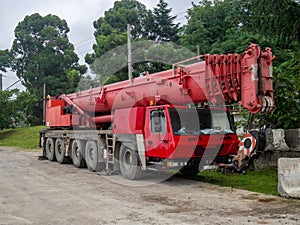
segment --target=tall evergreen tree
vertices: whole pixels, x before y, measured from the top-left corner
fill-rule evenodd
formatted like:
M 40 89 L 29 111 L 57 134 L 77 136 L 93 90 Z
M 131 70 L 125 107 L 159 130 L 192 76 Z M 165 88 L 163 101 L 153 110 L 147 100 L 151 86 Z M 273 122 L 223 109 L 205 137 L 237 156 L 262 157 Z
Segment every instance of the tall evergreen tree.
M 96 43 L 93 47 L 94 53 L 86 55 L 85 59 L 87 63 L 91 65 L 91 69 L 97 74 L 100 82 L 105 84 L 122 80 L 128 79 L 127 56 L 127 50 L 126 46 L 127 42 L 127 24 L 131 24 L 132 57 L 133 65 L 133 77 L 137 77 L 142 73 L 146 71 L 155 72 L 163 70 L 171 67 L 164 65 L 168 63 L 175 63 L 177 59 L 181 59 L 188 54 L 181 49 L 176 49 L 171 45 L 158 44 L 148 40 L 169 41 L 176 41 L 178 38 L 178 32 L 179 24 L 174 23 L 176 16 L 170 16 L 171 10 L 165 1 L 161 0 L 153 11 L 147 10 L 145 6 L 136 0 L 121 0 L 115 2 L 114 7 L 105 12 L 105 16 L 100 18 L 94 22 Z M 162 48 L 170 55 L 167 57 L 163 53 Z M 154 56 L 156 51 L 158 57 Z M 144 41 L 142 44 L 140 41 Z
M 174 22 L 177 17 L 177 16 L 171 16 L 172 8 L 168 8 L 168 3 L 163 0 L 160 0 L 156 7 L 152 10 L 152 15 L 148 15 L 148 24 L 149 37 L 151 40 L 166 41 L 177 41 L 179 37 L 178 35 L 179 31 L 179 23 Z

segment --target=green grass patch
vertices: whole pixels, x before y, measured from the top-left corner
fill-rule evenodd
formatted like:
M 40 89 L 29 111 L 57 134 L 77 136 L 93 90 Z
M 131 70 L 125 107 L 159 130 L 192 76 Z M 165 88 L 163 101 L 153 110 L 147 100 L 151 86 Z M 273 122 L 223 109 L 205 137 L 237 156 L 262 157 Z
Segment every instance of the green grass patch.
M 0 131 L 0 146 L 18 147 L 19 148 L 32 150 L 35 149 L 39 149 L 38 142 L 39 144 L 39 131 L 45 128 L 44 126 L 36 126 L 32 127 L 25 127 L 12 129 L 8 129 Z
M 223 173 L 216 171 L 202 171 L 196 176 L 192 179 L 205 182 L 221 186 L 225 186 L 234 188 L 247 190 L 266 194 L 275 195 L 279 195 L 277 191 L 277 185 L 278 181 L 277 168 L 275 167 L 266 168 L 254 171 L 255 170 L 248 170 L 245 174 L 229 173 Z

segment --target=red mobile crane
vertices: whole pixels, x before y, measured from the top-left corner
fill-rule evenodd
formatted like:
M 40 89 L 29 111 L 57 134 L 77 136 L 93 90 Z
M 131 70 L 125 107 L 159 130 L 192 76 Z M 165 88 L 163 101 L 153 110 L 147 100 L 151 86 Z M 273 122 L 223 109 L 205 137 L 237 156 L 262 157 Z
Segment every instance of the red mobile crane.
M 40 145 L 43 149 L 43 153 L 49 160 L 64 163 L 70 158 L 76 167 L 87 167 L 92 171 L 121 172 L 122 176 L 128 179 L 138 179 L 144 170 L 156 170 L 179 169 L 185 175 L 194 175 L 205 165 L 214 163 L 233 164 L 238 169 L 244 166 L 255 153 L 256 139 L 249 134 L 240 142 L 234 128 L 234 123 L 228 109 L 224 108 L 225 104 L 231 104 L 237 102 L 253 114 L 260 112 L 267 113 L 274 109 L 272 79 L 272 61 L 274 57 L 269 47 L 262 51 L 257 45 L 251 44 L 243 55 L 236 54 L 220 55 L 205 55 L 174 64 L 172 69 L 138 78 L 70 94 L 57 96 L 49 99 L 46 105 L 46 124 L 49 128 L 40 132 Z M 189 60 L 195 63 L 186 65 Z M 190 106 L 192 103 L 201 107 Z M 207 107 L 212 104 L 216 107 Z

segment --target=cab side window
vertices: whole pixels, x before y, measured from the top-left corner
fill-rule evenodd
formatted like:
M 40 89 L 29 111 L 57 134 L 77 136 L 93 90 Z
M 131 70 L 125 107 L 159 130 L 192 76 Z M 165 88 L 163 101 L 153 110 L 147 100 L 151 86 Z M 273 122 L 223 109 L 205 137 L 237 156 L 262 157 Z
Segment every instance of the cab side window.
M 165 114 L 163 110 L 152 110 L 150 113 L 151 132 L 154 133 L 166 133 L 166 121 Z

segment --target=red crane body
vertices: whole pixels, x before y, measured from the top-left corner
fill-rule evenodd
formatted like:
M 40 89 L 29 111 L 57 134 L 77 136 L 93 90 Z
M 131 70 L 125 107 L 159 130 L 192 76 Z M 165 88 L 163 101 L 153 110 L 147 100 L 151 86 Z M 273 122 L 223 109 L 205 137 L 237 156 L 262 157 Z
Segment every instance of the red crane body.
M 268 47 L 262 52 L 257 45 L 253 44 L 241 55 L 237 54 L 219 55 L 205 55 L 174 64 L 172 69 L 138 78 L 132 79 L 132 81 L 125 81 L 66 95 L 61 95 L 51 99 L 47 102 L 46 115 L 47 126 L 53 128 L 95 128 L 99 130 L 104 129 L 108 124 L 112 124 L 112 135 L 119 135 L 119 140 L 122 144 L 127 141 L 124 135 L 142 135 L 142 142 L 134 141 L 134 146 L 139 149 L 138 153 L 144 169 L 148 163 L 158 161 L 162 159 L 199 158 L 212 155 L 225 156 L 236 154 L 239 141 L 233 132 L 226 135 L 220 133 L 212 135 L 208 128 L 201 130 L 202 136 L 195 138 L 188 135 L 175 134 L 181 130 L 176 121 L 186 122 L 185 128 L 194 126 L 188 121 L 195 119 L 199 127 L 208 120 L 212 120 L 212 116 L 208 116 L 207 110 L 197 111 L 197 118 L 188 112 L 187 104 L 204 103 L 211 103 L 222 106 L 236 102 L 252 113 L 268 113 L 274 108 L 272 78 L 272 61 L 274 57 Z M 209 153 L 208 149 L 218 149 L 218 152 Z M 216 109 L 215 112 L 225 112 L 227 120 L 227 111 Z M 222 126 L 224 130 L 229 129 L 231 125 Z M 195 62 L 188 65 L 187 62 L 191 60 Z M 182 117 L 187 117 L 186 121 Z

